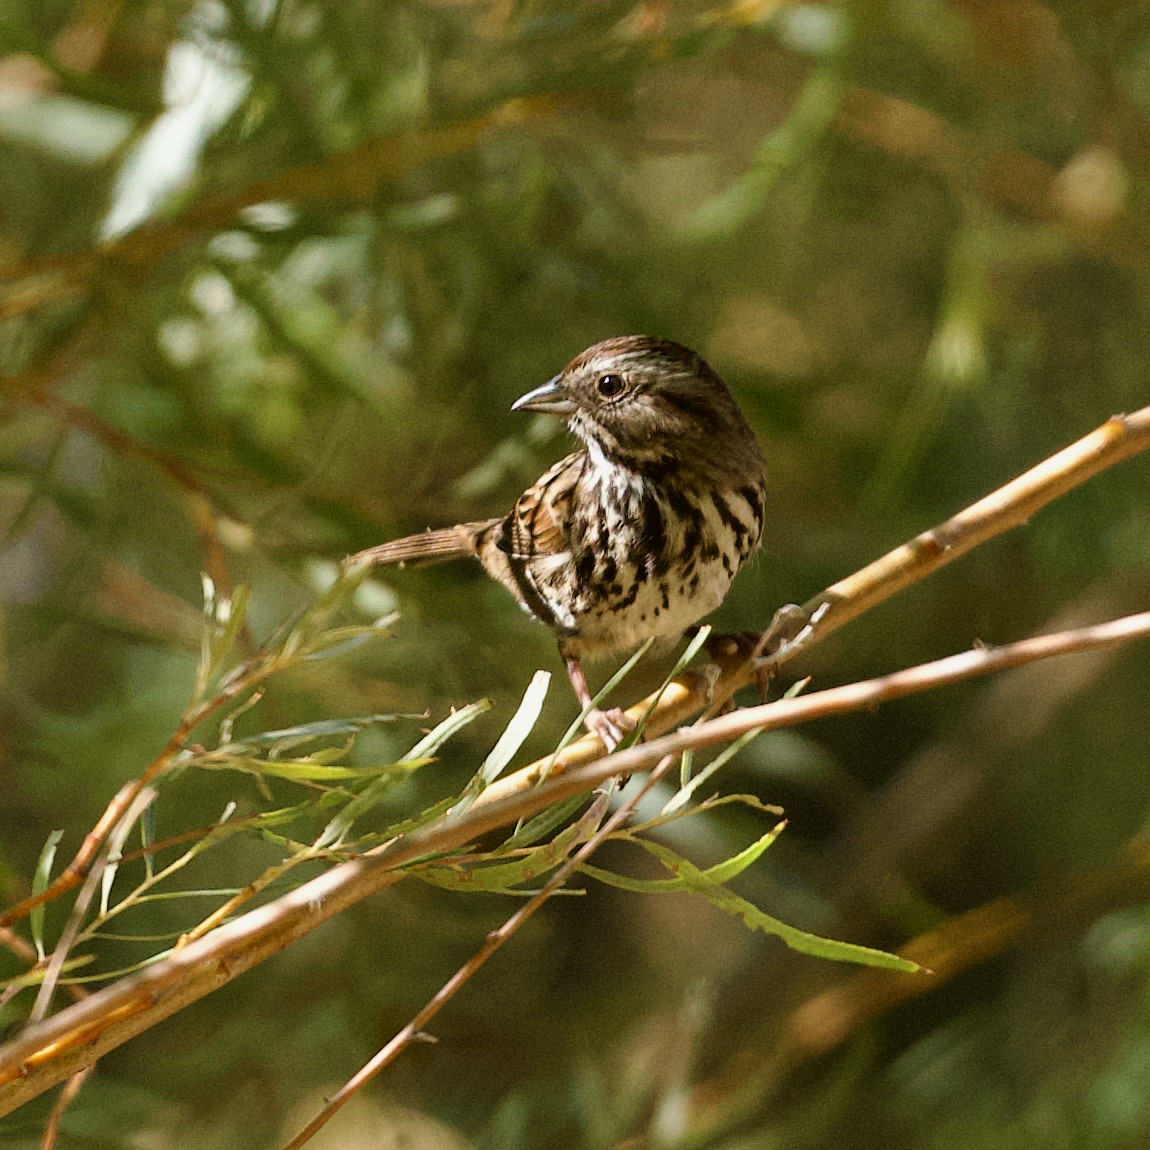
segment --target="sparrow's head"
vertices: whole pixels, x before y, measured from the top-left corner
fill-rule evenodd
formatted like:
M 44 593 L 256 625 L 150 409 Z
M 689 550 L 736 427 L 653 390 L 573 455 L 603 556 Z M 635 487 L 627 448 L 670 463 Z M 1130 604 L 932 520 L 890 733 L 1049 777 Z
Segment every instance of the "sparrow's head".
M 569 426 L 593 454 L 601 453 L 608 463 L 648 473 L 670 470 L 707 475 L 761 475 L 762 462 L 758 444 L 725 383 L 701 356 L 676 342 L 643 336 L 625 336 L 595 344 L 573 360 L 558 376 L 516 401 L 512 410 L 542 411 L 567 416 Z

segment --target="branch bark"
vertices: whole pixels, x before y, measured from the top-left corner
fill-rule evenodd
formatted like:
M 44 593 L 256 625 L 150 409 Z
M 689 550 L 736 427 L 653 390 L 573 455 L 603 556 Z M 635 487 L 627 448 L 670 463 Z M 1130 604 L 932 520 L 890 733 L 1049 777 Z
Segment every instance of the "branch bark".
M 583 739 L 562 759 L 561 769 L 540 783 L 544 763 L 516 773 L 513 787 L 493 786 L 461 816 L 450 817 L 335 868 L 280 898 L 225 925 L 136 974 L 124 978 L 27 1030 L 0 1050 L 0 1115 L 5 1114 L 134 1036 L 258 964 L 350 906 L 403 877 L 396 868 L 425 855 L 459 847 L 490 831 L 531 815 L 567 796 L 586 792 L 616 774 L 648 769 L 665 756 L 690 748 L 724 742 L 752 729 L 772 729 L 862 707 L 1044 658 L 1113 645 L 1150 635 L 1149 612 L 1090 627 L 1031 639 L 1000 648 L 975 650 L 884 677 L 727 714 L 603 759 L 595 740 Z M 1150 407 L 1128 417 L 1117 417 L 971 507 L 820 594 L 807 607 L 822 615 L 808 644 L 993 536 L 1024 522 L 1040 507 L 1104 469 L 1150 446 Z M 657 705 L 654 730 L 670 728 L 706 703 L 698 676 L 675 686 L 671 700 Z M 753 670 L 744 666 L 727 674 L 747 682 Z

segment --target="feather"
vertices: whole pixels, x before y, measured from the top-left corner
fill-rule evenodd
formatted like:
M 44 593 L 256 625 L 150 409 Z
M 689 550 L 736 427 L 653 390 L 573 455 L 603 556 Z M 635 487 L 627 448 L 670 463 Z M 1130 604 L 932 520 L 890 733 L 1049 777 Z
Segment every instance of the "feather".
M 425 532 L 391 541 L 362 551 L 351 557 L 352 562 L 364 561 L 375 565 L 386 566 L 426 565 L 476 555 L 477 538 L 500 520 L 492 520 L 464 524 Z

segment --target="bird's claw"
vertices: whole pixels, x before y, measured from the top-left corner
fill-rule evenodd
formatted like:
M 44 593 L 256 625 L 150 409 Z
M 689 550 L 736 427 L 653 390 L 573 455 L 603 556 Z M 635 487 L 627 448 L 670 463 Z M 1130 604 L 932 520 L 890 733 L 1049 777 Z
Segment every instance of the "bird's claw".
M 619 707 L 605 710 L 595 707 L 587 712 L 584 723 L 588 731 L 600 739 L 608 753 L 613 752 L 628 734 L 636 729 L 636 721 Z
M 766 703 L 770 684 L 777 670 L 777 659 L 791 644 L 802 638 L 812 622 L 804 608 L 788 603 L 776 612 L 765 632 L 740 632 L 713 634 L 706 643 L 706 649 L 711 658 L 721 664 L 732 661 L 740 662 L 755 657 L 753 676 L 761 702 Z

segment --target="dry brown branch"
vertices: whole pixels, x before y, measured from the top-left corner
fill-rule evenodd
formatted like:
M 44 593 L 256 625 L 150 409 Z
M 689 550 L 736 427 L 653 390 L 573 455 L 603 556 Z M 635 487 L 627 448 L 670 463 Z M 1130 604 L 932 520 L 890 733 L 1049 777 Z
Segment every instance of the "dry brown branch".
M 224 925 L 146 969 L 125 978 L 30 1028 L 0 1050 L 0 1114 L 6 1113 L 157 1022 L 226 983 L 362 899 L 402 878 L 397 868 L 427 854 L 459 848 L 487 832 L 533 814 L 564 797 L 584 793 L 617 773 L 650 769 L 660 759 L 688 748 L 724 742 L 748 730 L 775 728 L 862 707 L 1040 659 L 1113 645 L 1150 634 L 1150 612 L 1092 627 L 1031 639 L 1003 648 L 973 651 L 881 678 L 729 714 L 604 758 L 596 758 L 594 742 L 583 740 L 584 766 L 565 760 L 565 771 L 527 789 L 521 782 L 506 793 L 381 847 L 368 855 L 340 865 L 269 904 Z M 817 596 L 808 606 L 823 611 L 817 638 L 986 540 L 1026 520 L 1037 509 L 1089 477 L 1150 445 L 1150 408 L 1129 417 L 1118 417 L 941 525 Z M 658 713 L 664 730 L 706 702 L 696 684 L 677 687 L 674 701 Z M 188 734 L 183 728 L 146 773 L 123 789 L 136 795 Z M 733 674 L 749 678 L 747 668 Z

